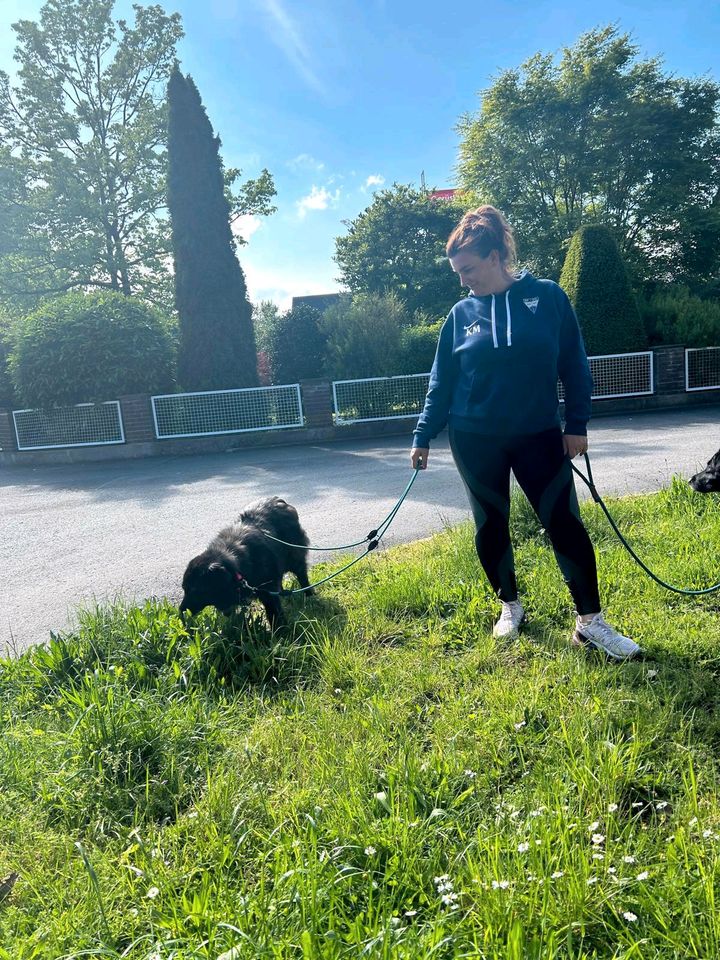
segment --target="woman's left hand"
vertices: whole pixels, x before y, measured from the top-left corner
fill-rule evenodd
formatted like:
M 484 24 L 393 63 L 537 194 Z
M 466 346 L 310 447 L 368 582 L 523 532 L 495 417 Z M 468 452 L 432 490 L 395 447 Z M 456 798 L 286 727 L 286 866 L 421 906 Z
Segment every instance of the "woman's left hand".
M 563 444 L 565 453 L 570 459 L 574 459 L 578 455 L 586 453 L 588 449 L 588 440 L 586 436 L 567 434 L 563 434 Z

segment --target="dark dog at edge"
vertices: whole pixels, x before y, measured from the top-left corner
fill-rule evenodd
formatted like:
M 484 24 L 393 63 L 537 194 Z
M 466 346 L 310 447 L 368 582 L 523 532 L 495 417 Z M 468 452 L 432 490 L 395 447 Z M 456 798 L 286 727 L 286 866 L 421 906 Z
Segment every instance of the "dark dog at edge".
M 703 493 L 716 492 L 720 492 L 720 450 L 708 461 L 705 469 L 691 477 L 688 483 L 697 491 Z
M 265 533 L 291 544 L 307 545 L 309 541 L 294 507 L 280 498 L 274 497 L 251 504 L 243 510 L 236 523 L 222 529 L 203 552 L 188 563 L 182 582 L 184 595 L 179 612 L 197 613 L 207 606 L 213 606 L 223 613 L 227 613 L 257 597 L 263 604 L 271 627 L 282 624 L 283 616 L 279 597 L 272 594 L 281 591 L 283 576 L 286 572 L 294 573 L 302 587 L 308 587 L 307 550 L 284 545 L 268 538 Z

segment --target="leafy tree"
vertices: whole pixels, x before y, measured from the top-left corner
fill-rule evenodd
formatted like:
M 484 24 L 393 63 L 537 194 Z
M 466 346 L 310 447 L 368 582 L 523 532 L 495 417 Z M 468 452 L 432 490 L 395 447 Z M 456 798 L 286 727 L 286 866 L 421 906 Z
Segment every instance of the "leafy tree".
M 290 383 L 321 376 L 324 370 L 327 340 L 327 331 L 321 320 L 321 312 L 306 304 L 301 304 L 279 316 L 266 331 L 264 343 L 269 362 L 273 383 L 278 384 Z
M 183 34 L 179 14 L 167 14 L 160 5 L 134 6 L 134 23 L 112 19 L 114 0 L 46 0 L 37 22 L 22 20 L 15 24 L 18 79 L 13 88 L 6 73 L 0 72 L 0 260 L 0 299 L 19 314 L 44 297 L 73 289 L 109 289 L 171 304 L 172 279 L 168 264 L 170 233 L 166 214 L 167 136 L 166 84 L 176 57 L 176 45 Z M 265 214 L 274 191 L 270 175 L 265 170 L 260 178 L 241 185 L 232 199 L 232 217 L 245 213 Z M 226 171 L 228 191 L 238 178 L 239 170 Z
M 259 351 L 266 351 L 268 347 L 268 343 L 273 329 L 279 321 L 281 315 L 278 306 L 273 302 L 269 300 L 262 300 L 257 304 L 253 305 L 252 316 L 256 339 L 257 346 Z
M 411 318 L 405 304 L 395 293 L 372 293 L 340 298 L 340 302 L 327 308 L 322 316 L 322 324 L 327 334 L 326 371 L 333 379 L 340 379 L 391 376 L 397 373 L 403 329 L 409 325 Z
M 169 158 L 168 201 L 172 224 L 172 237 L 175 273 L 176 305 L 180 321 L 179 380 L 185 390 L 201 390 L 255 386 L 258 382 L 256 350 L 251 306 L 248 300 L 244 274 L 236 256 L 230 223 L 231 207 L 224 190 L 223 165 L 219 154 L 220 140 L 215 136 L 194 82 L 175 68 L 172 73 L 168 88 L 169 118 L 168 149 Z
M 10 322 L 6 316 L 0 313 L 0 408 L 13 408 L 15 401 L 15 396 L 9 370 L 9 358 L 11 331 L 11 326 Z
M 142 392 L 165 392 L 172 389 L 175 349 L 172 325 L 168 318 L 154 308 L 134 298 L 108 291 L 88 294 L 73 292 L 49 301 L 32 314 L 14 322 L 11 333 L 10 374 L 19 398 L 29 406 L 66 405 L 81 402 L 110 400 L 127 393 Z
M 86 286 L 158 296 L 166 271 L 161 260 L 167 249 L 166 226 L 158 215 L 164 204 L 164 143 L 166 122 L 162 94 L 182 31 L 178 14 L 168 15 L 159 6 L 135 7 L 135 24 L 110 19 L 114 0 L 46 0 L 37 23 L 24 19 L 13 26 L 17 36 L 18 87 L 12 91 L 7 74 L 0 73 L 0 136 L 19 158 L 19 167 L 6 154 L 4 168 L 24 180 L 26 241 L 15 258 L 3 259 L 0 280 L 3 293 L 31 297 Z
M 574 46 L 564 49 L 558 63 L 551 55 L 537 54 L 517 69 L 505 70 L 481 96 L 480 111 L 462 118 L 457 126 L 461 136 L 459 174 L 461 184 L 481 199 L 498 205 L 517 227 L 523 259 L 540 272 L 557 278 L 569 238 L 585 222 L 602 222 L 609 226 L 640 277 L 691 278 L 697 279 L 720 266 L 720 211 L 718 207 L 719 139 L 716 111 L 720 97 L 720 86 L 710 79 L 682 79 L 664 73 L 660 59 L 641 60 L 630 38 L 611 26 L 582 35 Z
M 567 293 L 575 309 L 589 355 L 599 355 L 630 352 L 646 348 L 646 337 L 627 271 L 616 242 L 609 229 L 602 225 L 588 225 L 580 228 L 571 241 L 559 283 Z
M 462 294 L 459 281 L 448 265 L 444 251 L 446 240 L 466 209 L 459 201 L 435 199 L 426 191 L 416 189 L 409 185 L 394 184 L 392 188 L 377 192 L 371 204 L 353 220 L 346 222 L 348 234 L 336 239 L 335 259 L 340 268 L 340 279 L 352 293 L 395 294 L 405 302 L 410 312 L 423 309 L 435 319 L 445 315 Z

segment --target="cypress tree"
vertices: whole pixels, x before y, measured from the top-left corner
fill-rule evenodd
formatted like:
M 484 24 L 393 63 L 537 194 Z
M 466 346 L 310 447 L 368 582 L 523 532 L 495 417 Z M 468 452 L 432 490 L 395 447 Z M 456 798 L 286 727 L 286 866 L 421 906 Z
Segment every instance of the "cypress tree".
M 178 379 L 184 390 L 208 390 L 258 385 L 256 350 L 251 308 L 242 267 L 236 257 L 230 223 L 230 207 L 224 192 L 222 161 L 219 154 L 220 140 L 214 133 L 192 77 L 184 77 L 176 66 L 171 75 L 168 88 L 168 204 L 171 220 L 175 278 L 175 294 L 180 330 Z
M 640 314 L 631 286 L 626 266 L 614 237 L 608 227 L 600 224 L 590 224 L 581 227 L 574 235 L 569 246 L 560 278 L 560 284 L 568 295 L 576 311 L 588 354 L 592 356 L 645 350 L 647 340 Z

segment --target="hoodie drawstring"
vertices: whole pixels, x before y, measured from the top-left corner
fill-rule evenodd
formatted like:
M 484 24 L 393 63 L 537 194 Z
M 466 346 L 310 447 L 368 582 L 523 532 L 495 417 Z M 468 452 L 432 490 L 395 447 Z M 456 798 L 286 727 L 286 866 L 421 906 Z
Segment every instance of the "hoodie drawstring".
M 491 323 L 493 340 L 494 348 L 498 349 L 498 344 L 496 326 L 495 298 L 495 296 L 493 293 L 491 303 Z
M 506 344 L 509 348 L 512 344 L 512 331 L 511 314 L 509 296 L 509 290 L 505 293 L 506 313 Z M 498 343 L 496 323 L 496 294 L 491 294 L 491 324 L 494 349 L 498 348 Z

